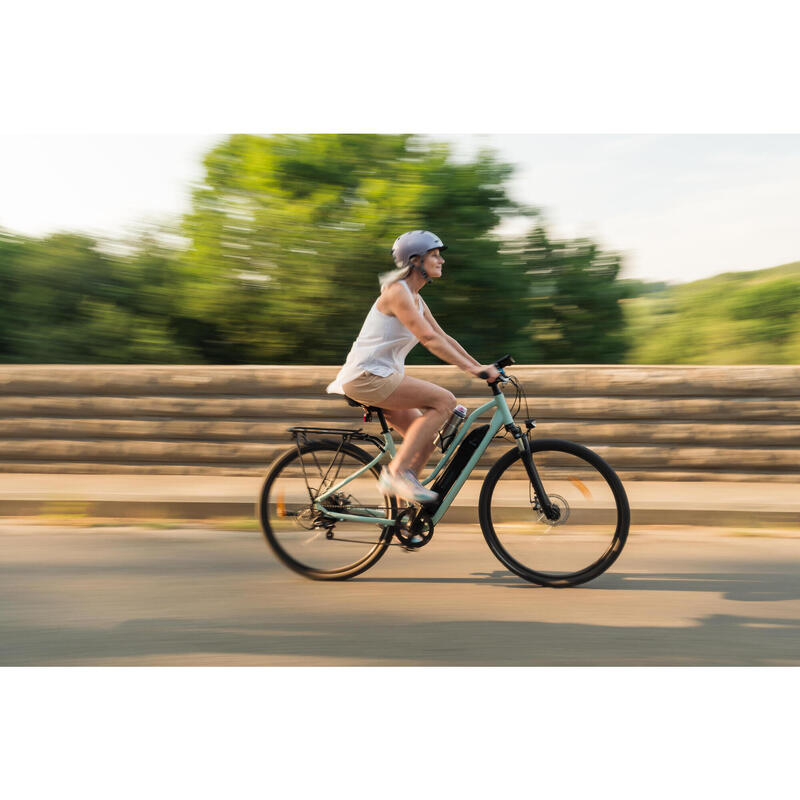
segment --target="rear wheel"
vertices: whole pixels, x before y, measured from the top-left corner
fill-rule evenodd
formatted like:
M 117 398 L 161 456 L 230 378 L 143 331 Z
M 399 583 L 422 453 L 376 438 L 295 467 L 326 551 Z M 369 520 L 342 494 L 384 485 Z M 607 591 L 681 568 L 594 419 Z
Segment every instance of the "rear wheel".
M 616 473 L 599 455 L 581 445 L 554 439 L 531 440 L 532 456 L 550 502 L 558 511 L 558 519 L 547 519 L 524 468 L 521 451 L 517 449 L 508 452 L 493 465 L 484 482 L 479 501 L 479 516 L 484 536 L 491 550 L 508 569 L 523 578 L 539 585 L 555 587 L 574 586 L 593 579 L 609 568 L 619 556 L 626 541 L 630 520 L 630 511 L 626 493 Z
M 266 477 L 259 500 L 259 515 L 265 539 L 277 557 L 289 568 L 309 578 L 320 580 L 343 580 L 361 573 L 376 563 L 386 551 L 393 533 L 391 526 L 378 524 L 377 519 L 394 519 L 397 512 L 395 501 L 382 495 L 377 488 L 378 467 L 374 466 L 346 485 L 343 490 L 324 502 L 326 508 L 341 513 L 376 517 L 376 524 L 334 519 L 315 509 L 313 502 L 317 496 L 373 460 L 365 451 L 350 443 L 326 440 L 308 442 L 289 449 L 275 460 Z

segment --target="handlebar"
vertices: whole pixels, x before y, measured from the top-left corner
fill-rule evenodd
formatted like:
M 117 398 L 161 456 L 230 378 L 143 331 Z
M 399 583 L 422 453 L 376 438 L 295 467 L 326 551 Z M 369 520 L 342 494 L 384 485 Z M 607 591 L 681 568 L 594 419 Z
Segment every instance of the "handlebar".
M 505 376 L 504 367 L 512 365 L 516 362 L 510 355 L 506 355 L 497 360 L 493 365 L 500 372 L 500 376 L 494 381 L 489 382 L 489 385 L 493 385 L 500 381 L 504 383 L 510 380 Z M 479 378 L 488 379 L 488 372 L 483 371 L 477 374 Z

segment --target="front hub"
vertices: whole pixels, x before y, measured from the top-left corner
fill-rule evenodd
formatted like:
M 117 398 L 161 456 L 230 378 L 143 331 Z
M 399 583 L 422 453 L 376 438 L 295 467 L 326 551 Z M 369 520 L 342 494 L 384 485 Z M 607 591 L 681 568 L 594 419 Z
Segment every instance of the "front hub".
M 565 498 L 556 494 L 550 494 L 548 495 L 552 510 L 552 516 L 546 515 L 538 500 L 534 503 L 533 509 L 537 516 L 537 521 L 552 526 L 563 525 L 569 517 L 569 506 Z

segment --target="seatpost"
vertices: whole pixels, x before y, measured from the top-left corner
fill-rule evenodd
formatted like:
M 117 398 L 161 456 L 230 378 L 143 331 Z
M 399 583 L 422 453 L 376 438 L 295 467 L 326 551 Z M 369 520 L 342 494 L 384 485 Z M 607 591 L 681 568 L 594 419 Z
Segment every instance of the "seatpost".
M 388 433 L 390 429 L 389 428 L 386 422 L 386 420 L 382 409 L 377 408 L 377 412 L 378 416 L 381 426 L 382 433 Z

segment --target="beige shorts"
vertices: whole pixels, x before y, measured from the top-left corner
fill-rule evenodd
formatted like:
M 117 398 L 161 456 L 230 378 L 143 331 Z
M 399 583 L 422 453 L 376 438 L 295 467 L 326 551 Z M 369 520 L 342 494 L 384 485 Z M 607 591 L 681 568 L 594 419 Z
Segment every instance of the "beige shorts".
M 387 376 L 379 376 L 364 370 L 360 375 L 348 383 L 342 384 L 342 388 L 346 395 L 356 401 L 368 405 L 378 406 L 393 393 L 402 381 L 404 376 L 399 373 L 393 373 Z

